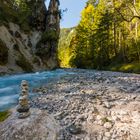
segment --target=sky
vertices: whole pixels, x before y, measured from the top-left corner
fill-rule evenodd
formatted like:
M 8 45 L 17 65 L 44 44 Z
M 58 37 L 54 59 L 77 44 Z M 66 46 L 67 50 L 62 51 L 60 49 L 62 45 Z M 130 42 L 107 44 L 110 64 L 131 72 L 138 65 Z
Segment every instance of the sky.
M 66 13 L 65 11 L 63 14 L 63 16 L 61 20 L 61 28 L 68 28 L 73 27 L 77 25 L 80 19 L 80 15 L 82 10 L 85 6 L 85 3 L 88 1 L 86 0 L 60 0 L 60 9 L 65 10 L 66 8 L 68 9 Z M 49 1 L 47 0 L 47 4 Z

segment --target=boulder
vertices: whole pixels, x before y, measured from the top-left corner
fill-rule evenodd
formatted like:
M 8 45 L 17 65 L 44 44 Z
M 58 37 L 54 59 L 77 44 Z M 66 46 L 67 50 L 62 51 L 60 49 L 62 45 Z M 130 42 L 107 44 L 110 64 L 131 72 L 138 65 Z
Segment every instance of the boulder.
M 22 119 L 18 119 L 18 116 L 14 108 L 12 115 L 6 120 L 2 123 L 0 125 L 0 139 L 3 140 L 57 140 L 60 128 L 59 124 L 55 121 L 56 120 L 45 111 L 40 110 L 36 109 L 31 109 L 31 114 L 28 118 Z

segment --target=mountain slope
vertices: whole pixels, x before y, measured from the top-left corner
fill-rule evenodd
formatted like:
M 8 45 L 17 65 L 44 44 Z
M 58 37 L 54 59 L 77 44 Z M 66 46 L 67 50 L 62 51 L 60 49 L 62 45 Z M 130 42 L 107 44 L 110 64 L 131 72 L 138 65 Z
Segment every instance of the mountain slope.
M 72 53 L 71 52 L 72 49 L 71 48 L 70 44 L 72 40 L 72 39 L 75 35 L 75 29 L 74 27 L 72 28 L 65 28 L 61 29 L 60 33 L 60 37 L 58 47 L 58 53 L 59 63 L 61 67 L 70 67 L 69 61 L 70 61 Z

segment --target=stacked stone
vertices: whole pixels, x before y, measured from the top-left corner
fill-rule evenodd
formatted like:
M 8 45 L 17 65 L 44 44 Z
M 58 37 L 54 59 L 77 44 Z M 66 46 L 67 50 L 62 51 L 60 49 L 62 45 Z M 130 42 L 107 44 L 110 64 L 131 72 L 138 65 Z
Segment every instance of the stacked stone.
M 29 97 L 28 92 L 29 88 L 28 83 L 26 80 L 23 80 L 21 83 L 21 91 L 19 99 L 19 103 L 17 107 L 18 117 L 19 118 L 21 119 L 24 118 L 28 117 L 30 114 L 29 108 L 30 110 L 29 104 L 29 102 L 28 95 Z

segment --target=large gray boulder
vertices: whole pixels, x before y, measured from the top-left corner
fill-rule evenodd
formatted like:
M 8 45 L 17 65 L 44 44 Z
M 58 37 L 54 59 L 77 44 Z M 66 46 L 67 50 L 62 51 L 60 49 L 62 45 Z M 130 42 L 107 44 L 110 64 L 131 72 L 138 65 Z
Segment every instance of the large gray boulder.
M 60 127 L 58 123 L 54 120 L 52 116 L 51 116 L 45 111 L 40 110 L 36 109 L 31 109 L 31 114 L 28 118 L 22 119 L 18 119 L 18 115 L 16 113 L 12 113 L 12 114 L 7 120 L 0 124 L 0 140 L 57 140 L 58 135 L 59 133 Z M 15 110 L 12 112 L 16 112 Z

